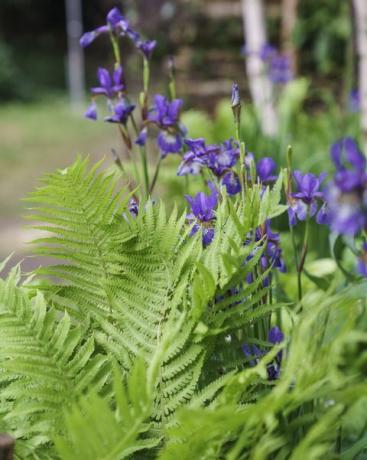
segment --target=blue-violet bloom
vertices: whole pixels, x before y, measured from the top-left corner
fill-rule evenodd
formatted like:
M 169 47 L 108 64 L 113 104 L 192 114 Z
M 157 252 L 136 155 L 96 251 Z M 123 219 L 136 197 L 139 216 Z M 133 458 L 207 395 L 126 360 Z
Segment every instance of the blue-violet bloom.
M 97 74 L 100 85 L 101 86 L 92 88 L 91 90 L 94 95 L 103 95 L 110 99 L 111 99 L 117 94 L 124 90 L 123 75 L 123 68 L 119 65 L 113 72 L 112 78 L 107 69 L 101 68 L 98 69 Z
M 242 351 L 249 360 L 249 365 L 253 367 L 258 364 L 262 357 L 268 353 L 265 350 L 260 348 L 255 345 L 244 344 L 242 347 Z M 279 378 L 280 374 L 282 358 L 282 351 L 279 351 L 273 361 L 267 365 L 268 380 L 275 380 Z M 275 345 L 280 343 L 284 340 L 284 336 L 281 330 L 276 326 L 270 329 L 268 333 L 268 340 L 271 344 Z
M 92 120 L 97 120 L 98 117 L 97 112 L 97 107 L 95 102 L 93 101 L 87 109 L 84 114 L 85 117 Z
M 256 169 L 257 175 L 260 180 L 260 182 L 266 185 L 274 183 L 277 179 L 277 177 L 274 173 L 276 169 L 276 164 L 274 160 L 272 158 L 268 157 L 264 157 L 258 161 L 256 165 Z
M 129 117 L 133 110 L 134 110 L 135 106 L 131 104 L 125 99 L 119 99 L 117 103 L 115 104 L 114 108 L 114 112 L 113 116 L 105 117 L 105 121 L 115 123 L 121 124 L 125 125 L 127 122 Z
M 307 216 L 313 217 L 316 213 L 318 209 L 318 200 L 324 201 L 324 194 L 320 190 L 321 183 L 326 178 L 326 173 L 323 173 L 319 176 L 309 173 L 303 174 L 299 171 L 295 171 L 293 174 L 297 187 L 297 191 L 291 194 L 288 198 L 290 205 L 288 209 L 289 222 L 292 226 L 296 224 L 297 220 L 303 221 L 307 219 Z
M 202 240 L 204 247 L 212 242 L 214 235 L 213 221 L 215 220 L 215 209 L 218 203 L 218 192 L 213 183 L 209 182 L 209 187 L 211 191 L 210 195 L 200 192 L 193 197 L 186 195 L 185 197 L 191 208 L 191 213 L 186 216 L 190 223 L 194 223 L 191 231 L 191 235 L 195 234 L 201 227 L 202 231 Z

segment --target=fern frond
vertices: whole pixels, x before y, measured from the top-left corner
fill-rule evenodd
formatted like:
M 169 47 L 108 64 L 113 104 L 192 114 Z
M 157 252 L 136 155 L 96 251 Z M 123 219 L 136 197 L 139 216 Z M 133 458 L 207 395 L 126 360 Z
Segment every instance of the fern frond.
M 61 410 L 82 394 L 92 385 L 98 391 L 103 388 L 108 377 L 107 358 L 95 352 L 93 337 L 83 337 L 80 327 L 72 325 L 71 318 L 67 313 L 56 316 L 54 311 L 47 308 L 43 295 L 38 291 L 33 297 L 28 290 L 17 285 L 17 274 L 13 273 L 6 281 L 0 281 L 0 364 L 1 386 L 0 398 L 2 410 L 6 410 L 5 419 L 15 436 L 27 439 L 37 438 L 43 442 L 48 442 L 53 434 L 62 429 Z

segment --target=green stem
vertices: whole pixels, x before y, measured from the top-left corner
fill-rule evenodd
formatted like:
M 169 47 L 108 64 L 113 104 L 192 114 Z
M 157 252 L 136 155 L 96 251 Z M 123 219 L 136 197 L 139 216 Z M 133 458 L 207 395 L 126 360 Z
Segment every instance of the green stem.
M 152 182 L 149 189 L 149 194 L 151 195 L 154 189 L 157 179 L 159 175 L 160 167 L 162 159 L 161 155 L 160 154 L 156 167 Z
M 121 65 L 121 58 L 119 45 L 118 41 L 114 35 L 112 31 L 110 31 L 110 38 L 112 45 L 114 56 L 115 60 L 118 65 Z
M 149 176 L 147 159 L 145 146 L 140 146 L 139 150 L 140 152 L 141 159 L 143 172 L 144 182 L 146 194 L 146 198 L 150 197 L 149 196 L 149 192 L 150 188 L 149 185 Z
M 299 300 L 301 300 L 303 296 L 302 293 L 302 274 L 307 254 L 308 250 L 309 227 L 310 218 L 308 212 L 306 220 L 306 225 L 305 229 L 303 242 L 301 255 L 300 258 L 298 266 L 297 264 L 298 286 Z
M 149 86 L 150 76 L 150 68 L 148 58 L 147 60 L 144 56 L 143 63 L 143 79 L 144 91 L 145 95 L 147 95 Z

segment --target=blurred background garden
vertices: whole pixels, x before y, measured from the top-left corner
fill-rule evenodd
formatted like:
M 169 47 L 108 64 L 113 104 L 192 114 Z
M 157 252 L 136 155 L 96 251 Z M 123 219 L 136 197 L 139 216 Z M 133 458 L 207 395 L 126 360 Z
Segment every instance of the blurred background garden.
M 285 165 L 287 144 L 293 144 L 295 166 L 316 173 L 330 170 L 329 148 L 336 139 L 349 135 L 361 140 L 356 27 L 352 1 L 328 0 L 263 0 L 267 49 L 281 58 L 273 81 L 277 114 L 277 128 L 268 132 L 263 119 L 255 115 L 250 71 L 245 62 L 252 58 L 246 31 L 246 0 L 125 0 L 121 2 L 110 0 L 80 1 L 74 0 L 53 2 L 49 0 L 0 0 L 0 259 L 15 250 L 21 255 L 30 236 L 22 219 L 24 205 L 21 199 L 38 184 L 42 173 L 67 166 L 79 152 L 113 163 L 111 149 L 116 149 L 121 157 L 125 158 L 117 133 L 112 125 L 86 120 L 83 114 L 89 102 L 88 87 L 95 86 L 97 66 L 109 66 L 111 58 L 108 40 L 100 40 L 92 47 L 73 55 L 76 35 L 104 23 L 106 11 L 115 6 L 120 6 L 131 22 L 144 32 L 146 38 L 156 39 L 158 43 L 153 60 L 153 91 L 165 92 L 168 81 L 169 56 L 174 56 L 178 94 L 185 102 L 183 120 L 191 137 L 205 137 L 209 143 L 222 141 L 234 134 L 229 94 L 234 80 L 240 85 L 244 106 L 242 120 L 247 149 L 259 157 L 271 156 Z M 178 193 L 175 172 L 179 159 L 170 158 L 163 172 L 172 197 Z M 129 75 L 140 75 L 140 62 L 127 46 L 123 59 Z M 142 81 L 132 79 L 128 83 L 134 94 L 140 90 Z M 70 100 L 70 83 L 74 92 L 73 104 Z M 79 3 L 82 21 L 77 21 Z M 71 74 L 69 66 L 77 61 Z

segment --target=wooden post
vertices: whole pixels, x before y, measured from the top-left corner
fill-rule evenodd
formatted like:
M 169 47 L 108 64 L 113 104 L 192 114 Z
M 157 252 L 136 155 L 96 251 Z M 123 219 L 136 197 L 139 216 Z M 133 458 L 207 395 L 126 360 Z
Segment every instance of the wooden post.
M 356 35 L 356 44 L 358 57 L 359 89 L 361 112 L 361 125 L 364 147 L 364 152 L 367 156 L 367 76 L 367 4 L 367 0 L 354 0 L 353 2 L 355 15 Z
M 295 27 L 297 22 L 297 18 L 298 0 L 282 0 L 282 11 L 281 15 L 282 19 L 282 51 L 290 58 L 292 67 L 293 74 L 296 75 L 297 71 L 297 52 L 293 40 L 293 35 Z
M 267 42 L 265 16 L 262 0 L 242 0 L 242 13 L 245 32 L 245 38 L 247 53 L 246 60 L 247 72 L 251 94 L 262 128 L 264 134 L 274 138 L 278 132 L 278 118 L 274 103 L 273 85 L 267 74 L 266 64 L 262 60 L 260 56 L 260 52 L 262 48 Z
M 4 433 L 0 433 L 0 460 L 13 460 L 13 455 L 14 451 L 15 441 L 10 435 Z
M 68 50 L 68 84 L 71 104 L 73 108 L 78 109 L 84 102 L 85 89 L 84 82 L 84 55 L 83 50 L 79 44 L 79 40 L 83 30 L 82 23 L 82 17 L 81 0 L 66 0 L 66 16 L 67 28 Z

